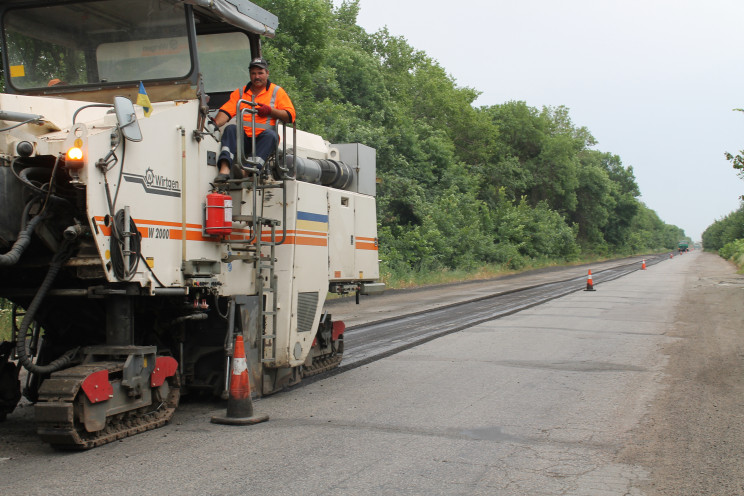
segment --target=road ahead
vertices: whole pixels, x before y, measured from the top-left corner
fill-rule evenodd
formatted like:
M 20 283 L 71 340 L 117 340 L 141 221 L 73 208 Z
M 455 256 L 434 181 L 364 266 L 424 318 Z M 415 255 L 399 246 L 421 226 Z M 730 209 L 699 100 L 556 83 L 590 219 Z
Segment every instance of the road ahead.
M 507 317 L 482 323 L 352 370 L 255 402 L 256 411 L 270 415 L 271 421 L 248 428 L 210 425 L 210 415 L 222 412 L 211 405 L 188 405 L 177 412 L 174 424 L 83 453 L 58 453 L 39 443 L 24 408 L 0 425 L 0 469 L 3 494 L 271 494 L 594 495 L 744 494 L 744 482 L 739 454 L 744 443 L 743 412 L 744 380 L 741 300 L 744 296 L 744 276 L 737 276 L 732 266 L 711 254 L 691 253 L 658 264 L 616 280 L 596 285 L 597 292 L 579 291 Z

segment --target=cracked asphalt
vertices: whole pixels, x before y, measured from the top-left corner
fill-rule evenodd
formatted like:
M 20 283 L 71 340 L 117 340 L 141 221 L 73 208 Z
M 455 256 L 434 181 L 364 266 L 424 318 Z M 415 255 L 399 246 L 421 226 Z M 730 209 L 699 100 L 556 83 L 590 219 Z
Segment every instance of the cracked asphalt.
M 269 414 L 270 421 L 249 427 L 211 425 L 210 416 L 225 411 L 212 405 L 186 405 L 166 427 L 83 453 L 59 453 L 39 444 L 23 407 L 0 426 L 0 469 L 3 494 L 178 494 L 469 495 L 744 495 L 740 455 L 744 433 L 742 427 L 744 338 L 742 329 L 744 281 L 728 263 L 715 256 L 696 252 L 665 261 L 611 282 L 595 285 L 596 292 L 579 291 L 525 311 L 457 332 L 375 362 L 253 403 L 257 413 Z M 408 297 L 396 294 L 396 305 Z

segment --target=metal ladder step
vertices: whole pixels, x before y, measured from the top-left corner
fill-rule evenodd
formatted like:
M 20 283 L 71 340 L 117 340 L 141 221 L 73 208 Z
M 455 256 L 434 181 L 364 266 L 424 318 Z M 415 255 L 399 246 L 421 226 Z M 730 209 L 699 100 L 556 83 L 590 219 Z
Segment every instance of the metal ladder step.
M 261 360 L 263 364 L 275 364 L 277 359 L 276 340 L 278 335 L 276 329 L 278 316 L 276 279 L 275 274 L 276 264 L 275 241 L 275 232 L 278 222 L 273 221 L 266 223 L 266 219 L 261 218 L 261 222 L 270 227 L 270 241 L 265 241 L 263 229 L 256 235 L 256 251 L 258 258 L 256 262 L 256 283 L 260 295 L 269 297 L 265 305 L 269 308 L 264 309 L 264 304 L 260 308 L 260 317 L 266 321 L 266 327 L 264 331 L 273 332 L 261 336 L 262 342 L 272 350 L 264 354 L 264 347 L 262 343 Z M 270 254 L 262 253 L 263 248 L 270 249 Z

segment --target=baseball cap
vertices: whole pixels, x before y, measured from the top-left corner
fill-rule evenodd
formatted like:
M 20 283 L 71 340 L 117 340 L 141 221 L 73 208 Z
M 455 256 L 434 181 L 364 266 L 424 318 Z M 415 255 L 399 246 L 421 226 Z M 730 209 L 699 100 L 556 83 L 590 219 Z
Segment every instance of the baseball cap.
M 249 68 L 255 66 L 260 67 L 266 70 L 268 70 L 268 63 L 265 59 L 258 57 L 260 58 L 254 58 L 249 65 Z

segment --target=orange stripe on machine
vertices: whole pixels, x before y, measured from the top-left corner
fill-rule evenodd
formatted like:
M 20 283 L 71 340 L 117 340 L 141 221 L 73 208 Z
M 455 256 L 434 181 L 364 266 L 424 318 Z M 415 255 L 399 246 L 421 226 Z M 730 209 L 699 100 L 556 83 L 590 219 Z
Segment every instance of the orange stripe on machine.
M 367 250 L 378 251 L 378 242 L 377 238 L 366 237 L 360 236 L 356 236 L 355 248 L 359 250 Z
M 141 219 L 134 219 L 138 231 L 143 239 L 167 239 L 181 242 L 183 231 L 180 223 Z M 309 246 L 328 246 L 327 233 L 318 231 L 288 230 L 284 243 Z M 202 226 L 198 224 L 186 224 L 186 240 L 191 241 L 214 242 L 222 240 L 218 237 L 204 236 Z M 249 229 L 237 228 L 226 239 L 233 241 L 244 241 L 250 239 L 251 233 Z M 111 227 L 105 225 L 103 217 L 95 216 L 94 220 L 100 231 L 106 236 L 111 236 Z M 271 242 L 271 230 L 263 230 L 262 235 L 262 241 Z M 280 241 L 283 235 L 283 231 L 276 231 L 275 240 Z
M 156 220 L 138 219 L 134 219 L 135 224 L 139 224 L 155 226 L 175 227 L 180 229 L 182 225 L 181 222 L 173 222 Z M 100 226 L 98 227 L 104 226 L 104 217 L 100 216 L 96 216 L 92 219 Z M 187 229 L 197 229 L 201 230 L 203 225 L 199 224 L 193 224 L 187 223 L 186 225 Z
M 355 248 L 359 250 L 367 250 L 378 251 L 378 247 L 377 244 L 373 243 L 368 243 L 356 242 L 355 244 Z

